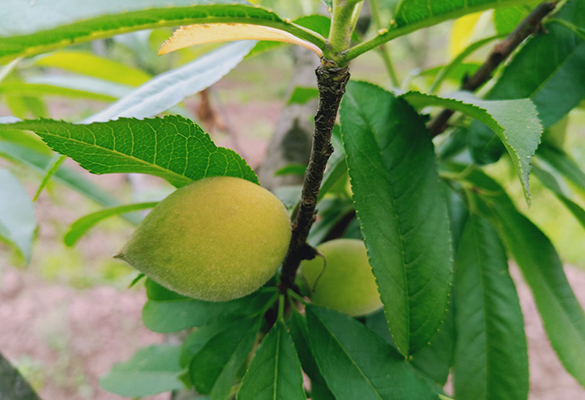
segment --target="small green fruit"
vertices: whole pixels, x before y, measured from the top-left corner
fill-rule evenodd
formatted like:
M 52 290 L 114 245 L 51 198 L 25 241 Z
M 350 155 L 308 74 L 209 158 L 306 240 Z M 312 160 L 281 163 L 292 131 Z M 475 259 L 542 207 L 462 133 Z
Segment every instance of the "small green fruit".
M 277 197 L 259 186 L 243 179 L 227 177 L 214 177 L 200 180 L 181 188 L 169 196 L 153 209 L 137 229 L 118 257 L 124 260 L 160 284 L 183 295 L 206 301 L 226 301 L 245 296 L 257 290 L 275 274 L 286 254 L 291 236 L 290 222 L 286 209 Z
M 311 302 L 329 308 L 354 316 L 364 315 L 379 309 L 382 305 L 379 296 L 375 279 L 369 264 L 366 247 L 362 241 L 353 239 L 339 239 L 326 242 L 316 248 L 323 255 L 326 261 L 326 266 L 324 270 L 324 261 L 322 257 L 317 257 L 311 260 L 303 261 L 301 265 L 301 274 L 310 291 Z

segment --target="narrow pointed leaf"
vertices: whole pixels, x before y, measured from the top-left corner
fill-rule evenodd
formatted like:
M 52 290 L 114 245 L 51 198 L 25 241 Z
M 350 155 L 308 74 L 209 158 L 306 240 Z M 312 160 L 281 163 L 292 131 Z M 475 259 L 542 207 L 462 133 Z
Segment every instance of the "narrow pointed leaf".
M 395 16 L 396 23 L 398 27 L 413 25 L 429 26 L 436 23 L 492 8 L 509 7 L 525 4 L 538 3 L 540 0 L 457 0 L 447 2 L 443 0 L 402 0 L 398 6 Z
M 24 188 L 15 176 L 6 169 L 0 168 L 0 238 L 14 245 L 23 256 L 25 263 L 29 262 L 32 255 L 33 240 L 36 227 L 35 212 L 33 204 L 30 198 Z
M 256 42 L 252 41 L 243 41 L 225 45 L 182 66 L 168 71 L 155 77 L 129 93 L 102 111 L 88 118 L 83 122 L 102 122 L 123 117 L 146 118 L 152 117 L 167 110 L 180 103 L 188 97 L 210 86 L 218 81 L 238 65 L 254 46 Z
M 128 66 L 120 62 L 98 56 L 91 53 L 78 51 L 57 51 L 43 56 L 37 57 L 34 61 L 34 65 L 44 67 L 57 68 L 76 73 L 126 85 L 135 86 L 141 85 L 151 78 L 149 74 L 140 69 Z
M 177 116 L 142 120 L 127 119 L 83 125 L 50 120 L 28 121 L 17 122 L 4 127 L 36 132 L 54 151 L 73 159 L 90 172 L 98 174 L 115 173 L 144 173 L 161 177 L 178 187 L 199 179 L 212 176 L 231 176 L 246 179 L 257 183 L 257 179 L 253 171 L 239 155 L 231 150 L 215 146 L 208 134 L 190 120 Z
M 278 42 L 299 45 L 313 51 L 319 57 L 323 56 L 323 51 L 319 47 L 314 44 L 301 39 L 285 31 L 269 27 L 248 24 L 220 23 L 215 24 L 205 24 L 191 25 L 183 27 L 174 32 L 172 37 L 165 42 L 160 49 L 159 54 L 166 54 L 184 48 L 201 44 L 242 40 L 257 40 Z
M 566 179 L 579 189 L 585 195 L 585 172 L 582 171 L 580 167 L 564 150 L 545 144 L 539 148 L 538 155 L 539 159 L 543 160 Z
M 70 247 L 75 245 L 79 239 L 85 235 L 95 225 L 108 218 L 140 210 L 154 208 L 159 202 L 147 202 L 145 203 L 139 203 L 123 205 L 109 208 L 89 214 L 79 219 L 72 224 L 64 237 L 65 244 Z
M 541 183 L 553 193 L 561 203 L 563 203 L 567 209 L 571 212 L 577 221 L 585 228 L 585 210 L 566 195 L 560 186 L 555 176 L 547 171 L 539 168 L 535 168 L 534 173 Z
M 529 200 L 529 185 L 530 163 L 540 142 L 540 138 L 543 131 L 535 106 L 529 99 L 494 101 L 484 101 L 465 93 L 461 93 L 448 98 L 432 96 L 417 92 L 408 92 L 402 96 L 411 104 L 417 108 L 428 106 L 438 106 L 462 112 L 481 122 L 495 132 L 506 148 L 515 165 L 519 177 L 522 182 L 525 196 Z
M 320 307 L 307 306 L 307 318 L 310 343 L 318 365 L 329 387 L 337 400 L 413 400 L 437 400 L 438 396 L 393 347 L 369 329 L 357 321 L 344 314 Z
M 56 4 L 47 4 L 40 2 L 32 6 L 24 5 L 18 0 L 7 0 L 3 5 L 3 11 L 0 15 L 0 63 L 21 56 L 33 55 L 83 42 L 110 37 L 118 34 L 147 29 L 198 24 L 225 23 L 240 23 L 266 26 L 285 31 L 320 48 L 325 48 L 325 41 L 322 36 L 283 19 L 273 12 L 240 0 L 155 0 L 147 2 L 139 0 L 126 0 L 122 12 L 119 3 L 112 1 L 93 2 L 82 5 L 72 0 L 61 1 Z
M 516 261 L 533 293 L 537 308 L 541 316 L 545 330 L 553 348 L 566 370 L 575 377 L 580 384 L 585 387 L 585 370 L 583 362 L 585 358 L 585 314 L 570 286 L 564 273 L 562 263 L 552 243 L 531 221 L 517 211 L 501 186 L 478 169 L 469 174 L 465 179 L 473 185 L 487 190 L 490 194 L 481 198 L 487 205 L 487 209 L 505 244 Z M 458 166 L 457 170 L 462 171 L 465 167 Z
M 451 248 L 447 207 L 441 194 L 432 141 L 423 120 L 405 100 L 398 98 L 378 87 L 364 83 L 350 83 L 341 107 L 342 138 L 346 154 L 356 210 L 392 335 L 399 350 L 406 355 L 414 353 L 427 345 L 445 318 L 452 274 Z
M 294 310 L 290 320 L 290 333 L 293 339 L 303 370 L 311 380 L 311 392 L 313 400 L 336 400 L 329 389 L 316 363 L 313 352 L 310 347 L 307 323 L 306 319 L 296 310 Z
M 581 385 L 585 387 L 585 370 L 584 366 L 585 354 L 585 314 L 574 294 L 566 278 L 561 261 L 550 240 L 529 220 L 515 210 L 497 208 L 496 214 L 501 225 L 502 236 L 507 246 L 521 269 L 525 279 L 532 290 L 536 304 L 551 344 L 561 362 L 569 373 L 573 375 Z
M 381 32 L 374 38 L 351 48 L 350 48 L 345 59 L 350 60 L 384 43 L 399 37 L 423 28 L 435 25 L 448 20 L 458 18 L 465 15 L 487 10 L 529 4 L 536 4 L 541 0 L 457 0 L 453 1 L 437 0 L 402 0 L 399 4 L 393 21 L 389 27 Z
M 198 392 L 210 395 L 211 400 L 222 400 L 227 398 L 236 379 L 236 374 L 252 350 L 256 339 L 256 335 L 260 328 L 261 318 L 254 317 L 241 320 L 240 329 L 225 329 L 209 340 L 193 358 L 189 367 L 190 377 Z
M 306 396 L 303 386 L 303 377 L 300 363 L 291 337 L 283 323 L 278 321 L 262 341 L 260 346 L 256 351 L 245 375 L 237 395 L 237 400 L 305 400 Z
M 462 400 L 527 400 L 529 384 L 528 377 L 528 356 L 523 317 L 515 287 L 508 271 L 508 263 L 505 251 L 494 228 L 482 217 L 471 215 L 468 219 L 461 242 L 456 263 L 454 298 L 456 303 L 457 344 L 454 371 L 455 397 Z

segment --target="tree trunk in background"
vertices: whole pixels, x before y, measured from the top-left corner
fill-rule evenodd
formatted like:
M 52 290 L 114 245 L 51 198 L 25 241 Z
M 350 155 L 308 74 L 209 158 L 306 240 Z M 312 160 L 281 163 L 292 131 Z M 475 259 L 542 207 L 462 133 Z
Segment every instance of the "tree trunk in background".
M 294 104 L 286 106 L 281 113 L 276 129 L 268 147 L 265 161 L 258 171 L 259 180 L 264 187 L 271 190 L 280 186 L 302 184 L 303 177 L 299 175 L 274 176 L 275 172 L 288 164 L 307 164 L 310 155 L 313 127 L 313 117 L 318 104 L 316 99 L 302 105 Z M 287 92 L 287 98 L 291 94 L 295 87 L 315 87 L 315 71 L 319 64 L 319 60 L 312 51 L 295 45 L 292 49 L 294 59 L 293 74 Z
M 12 366 L 6 358 L 0 353 L 0 400 L 40 400 L 39 397 L 30 385 L 22 376 L 17 369 Z

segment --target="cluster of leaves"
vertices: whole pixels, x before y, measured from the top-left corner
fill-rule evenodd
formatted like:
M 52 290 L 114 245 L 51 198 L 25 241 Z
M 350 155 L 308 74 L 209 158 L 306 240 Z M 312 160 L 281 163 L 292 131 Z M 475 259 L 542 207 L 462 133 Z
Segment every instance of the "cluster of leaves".
M 321 219 L 311 230 L 310 244 L 317 244 L 330 234 L 347 215 L 357 215 L 341 235 L 364 239 L 384 307 L 383 311 L 357 320 L 330 310 L 306 304 L 291 291 L 279 296 L 272 281 L 251 296 L 226 303 L 207 303 L 177 295 L 148 280 L 143 322 L 153 331 L 169 333 L 197 327 L 180 346 L 154 346 L 140 351 L 128 362 L 118 365 L 102 380 L 103 388 L 133 398 L 190 386 L 213 399 L 224 399 L 237 393 L 237 399 L 306 398 L 302 370 L 310 377 L 312 399 L 438 399 L 452 370 L 456 399 L 526 399 L 528 394 L 528 359 L 523 319 L 515 287 L 509 273 L 507 252 L 515 259 L 532 291 L 551 344 L 568 372 L 585 386 L 585 315 L 567 281 L 558 254 L 546 236 L 518 210 L 501 185 L 480 168 L 508 155 L 529 199 L 528 177 L 536 159 L 535 175 L 585 225 L 585 212 L 564 188 L 564 181 L 585 189 L 585 175 L 564 151 L 551 129 L 585 97 L 585 1 L 569 0 L 546 23 L 542 33 L 528 40 L 481 98 L 468 94 L 438 95 L 444 81 L 474 70 L 463 62 L 469 54 L 492 41 L 493 37 L 469 44 L 447 65 L 426 73 L 434 79 L 427 92 L 393 93 L 365 82 L 350 82 L 340 110 L 340 125 L 333 136 L 337 154 L 331 159 L 319 196 Z M 66 155 L 92 173 L 140 173 L 158 176 L 178 187 L 209 176 L 234 176 L 258 183 L 255 173 L 237 153 L 217 146 L 201 128 L 183 116 L 149 118 L 177 106 L 184 98 L 215 83 L 246 57 L 281 45 L 267 42 L 244 41 L 227 44 L 158 76 L 85 53 L 59 51 L 29 60 L 17 58 L 130 31 L 190 24 L 220 24 L 260 35 L 255 38 L 277 40 L 245 29 L 249 25 L 279 30 L 324 53 L 330 21 L 326 16 L 308 16 L 293 22 L 244 1 L 152 1 L 147 11 L 139 1 L 128 1 L 122 14 L 107 1 L 95 8 L 75 7 L 66 19 L 46 18 L 46 8 L 28 10 L 29 25 L 14 24 L 21 9 L 19 1 L 8 0 L 0 20 L 0 60 L 11 61 L 0 73 L 0 88 L 15 116 L 47 116 L 39 94 L 62 94 L 116 102 L 80 124 L 43 119 L 24 121 L 2 118 L 0 126 L 0 155 L 46 174 L 40 189 L 53 177 L 108 208 L 76 221 L 65 238 L 70 246 L 101 219 L 151 207 L 156 203 L 122 204 L 61 164 Z M 471 0 L 460 2 L 402 0 L 389 27 L 346 51 L 343 63 L 394 38 L 466 14 L 499 7 L 508 12 L 535 0 Z M 6 170 L 0 170 L 0 237 L 15 245 L 29 260 L 35 228 L 34 209 L 17 180 Z M 455 127 L 444 134 L 437 149 L 427 128 L 426 107 L 450 108 L 462 114 Z M 83 80 L 57 81 L 21 78 L 22 67 L 60 67 L 86 75 Z M 508 33 L 519 20 L 496 12 L 496 37 Z M 298 90 L 294 101 L 307 101 L 316 91 Z M 344 181 L 349 175 L 353 197 L 344 194 Z M 108 77 L 111 85 L 87 85 Z M 294 166 L 281 173 L 300 172 Z

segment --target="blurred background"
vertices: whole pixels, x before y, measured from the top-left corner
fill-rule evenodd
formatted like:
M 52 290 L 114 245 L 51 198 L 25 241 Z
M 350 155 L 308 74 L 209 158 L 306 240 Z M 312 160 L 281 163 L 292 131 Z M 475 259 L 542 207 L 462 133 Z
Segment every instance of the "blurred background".
M 73 245 L 68 247 L 62 240 L 72 223 L 81 217 L 103 207 L 70 187 L 70 182 L 55 178 L 51 181 L 35 203 L 37 229 L 33 254 L 29 265 L 25 267 L 21 256 L 10 247 L 0 244 L 0 350 L 13 362 L 45 399 L 85 399 L 110 400 L 122 398 L 99 389 L 98 379 L 116 363 L 128 359 L 139 347 L 168 340 L 164 335 L 151 332 L 142 325 L 141 310 L 146 299 L 142 283 L 128 289 L 138 272 L 112 258 L 135 228 L 121 217 L 106 219 Z M 293 190 L 299 179 L 274 177 L 285 152 L 289 160 L 300 162 L 306 157 L 307 141 L 315 100 L 290 105 L 294 87 L 314 87 L 313 71 L 317 61 L 313 55 L 290 47 L 281 47 L 247 58 L 220 81 L 204 91 L 189 97 L 170 112 L 184 114 L 203 126 L 217 144 L 237 150 L 258 173 L 264 185 L 273 189 L 285 185 Z M 157 74 L 179 67 L 220 46 L 199 46 L 161 57 L 156 55 L 160 44 L 173 33 L 170 28 L 129 34 L 73 47 L 20 61 L 0 83 L 0 115 L 24 118 L 48 117 L 76 122 L 95 114 Z M 471 42 L 493 34 L 491 13 L 474 16 L 475 22 L 443 24 L 397 40 L 388 47 L 403 90 L 427 90 L 439 69 Z M 517 205 L 551 238 L 566 264 L 568 278 L 581 302 L 585 306 L 585 230 L 549 191 L 542 190 L 538 180 L 532 179 L 532 205 L 529 209 L 522 197 L 522 190 L 508 159 L 504 158 L 486 169 L 515 196 Z M 531 373 L 531 400 L 560 399 L 585 399 L 582 389 L 563 369 L 549 346 L 529 291 L 512 265 L 525 317 L 529 342 Z M 117 198 L 123 203 L 161 200 L 174 189 L 167 183 L 154 177 L 115 175 L 93 176 L 66 159 L 64 167 Z M 0 136 L 0 167 L 8 168 L 23 184 L 32 199 L 46 172 L 41 168 L 32 169 L 11 151 L 10 143 Z M 585 169 L 585 111 L 583 107 L 575 110 L 561 123 L 566 125 L 566 147 L 577 162 Z M 387 88 L 393 87 L 380 54 L 370 52 L 351 64 L 352 78 L 368 80 Z M 263 0 L 262 5 L 290 18 L 324 11 L 318 1 L 282 2 Z M 479 65 L 493 46 L 489 45 L 468 57 L 459 78 Z M 129 68 L 120 74 L 100 74 L 100 64 L 92 65 L 93 56 Z M 301 139 L 290 143 L 277 138 L 294 128 L 301 130 Z M 376 24 L 364 17 L 362 33 L 370 37 L 376 30 Z M 384 1 L 382 13 L 388 20 L 396 2 Z M 443 90 L 457 90 L 460 81 L 453 79 L 444 83 Z M 162 395 L 150 399 L 169 398 Z

